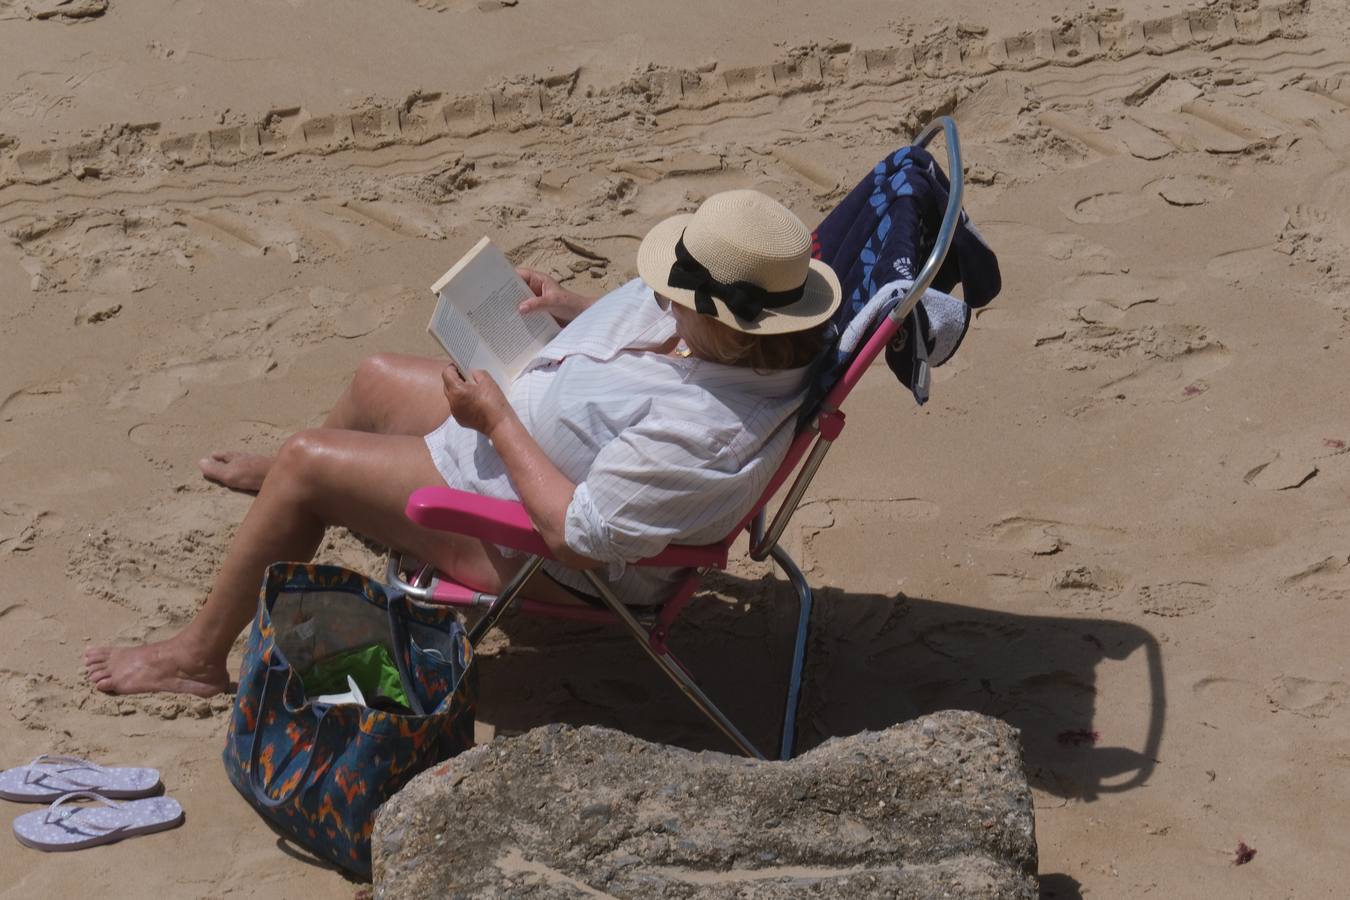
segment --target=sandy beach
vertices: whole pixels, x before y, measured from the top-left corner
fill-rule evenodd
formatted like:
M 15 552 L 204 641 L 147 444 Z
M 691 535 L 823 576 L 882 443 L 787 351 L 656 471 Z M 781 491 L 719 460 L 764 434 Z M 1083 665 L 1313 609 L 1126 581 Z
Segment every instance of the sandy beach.
M 818 590 L 800 746 L 952 707 L 986 712 L 1020 728 L 1034 790 L 1044 898 L 1343 897 L 1350 872 L 1350 414 L 1350 11 L 1329 2 L 969 2 L 604 3 L 599 0 L 406 0 L 264 3 L 0 0 L 0 730 L 0 769 L 51 751 L 158 768 L 188 817 L 181 829 L 75 854 L 43 855 L 0 836 L 0 897 L 352 897 L 360 886 L 285 847 L 228 784 L 220 758 L 231 697 L 103 696 L 83 679 L 84 645 L 163 638 L 191 619 L 250 499 L 202 480 L 196 461 L 214 449 L 273 450 L 291 432 L 318 424 L 363 356 L 385 351 L 439 355 L 425 329 L 434 279 L 485 233 L 517 260 L 597 295 L 634 277 L 636 243 L 651 225 L 721 189 L 757 187 L 815 225 L 871 166 L 935 115 L 952 114 L 962 131 L 969 212 L 999 256 L 1004 284 L 920 409 L 882 366 L 854 393 L 846 428 L 785 539 Z M 482 650 L 481 740 L 556 721 L 601 724 L 683 747 L 730 750 L 618 630 L 514 620 Z M 773 745 L 795 612 L 789 587 L 766 566 L 737 561 L 697 602 L 672 644 L 754 740 Z M 383 557 L 352 535 L 332 532 L 319 557 L 377 574 Z M 1240 840 L 1258 852 L 1235 866 Z

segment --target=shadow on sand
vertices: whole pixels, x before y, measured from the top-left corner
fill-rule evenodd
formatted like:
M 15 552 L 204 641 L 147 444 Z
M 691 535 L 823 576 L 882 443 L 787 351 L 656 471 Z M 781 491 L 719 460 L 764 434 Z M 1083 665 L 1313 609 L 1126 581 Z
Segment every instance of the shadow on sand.
M 882 728 L 942 709 L 967 709 L 1003 719 L 1021 730 L 1029 783 L 1048 794 L 1085 801 L 1144 785 L 1154 770 L 1164 728 L 1166 705 L 1160 646 L 1152 634 L 1134 624 L 1102 618 L 1023 615 L 901 595 L 860 594 L 829 588 L 817 589 L 798 729 L 798 754 L 831 737 Z M 489 639 L 480 657 L 483 694 L 480 719 L 506 735 L 555 721 L 613 727 L 650 740 L 695 749 L 733 750 L 621 629 L 512 617 L 503 621 L 509 641 Z M 797 618 L 796 602 L 785 582 L 766 577 L 753 582 L 718 573 L 705 582 L 709 594 L 697 599 L 673 630 L 670 645 L 707 692 L 766 754 L 778 746 L 790 648 Z M 1107 663 L 1125 666 L 1125 676 L 1146 682 L 1147 709 L 1138 710 L 1139 734 L 1099 734 L 1094 722 L 1098 699 L 1098 669 Z M 1079 882 L 1063 872 L 1040 875 L 1041 900 L 1075 900 L 1082 896 Z
M 799 725 L 799 754 L 828 738 L 887 727 L 941 709 L 968 709 L 1003 719 L 1021 730 L 1029 778 L 1034 787 L 1060 797 L 1087 800 L 1142 785 L 1154 770 L 1166 712 L 1160 646 L 1150 633 L 1134 624 L 1104 619 L 1020 615 L 913 597 L 851 593 L 829 588 L 817 590 Z M 697 749 L 733 750 L 620 629 L 512 617 L 503 621 L 510 641 L 486 645 L 481 660 L 483 694 L 480 718 L 507 735 L 553 721 L 611 726 L 650 740 Z M 707 582 L 711 595 L 696 599 L 672 633 L 671 645 L 716 703 L 767 753 L 777 747 L 796 604 L 786 583 L 769 578 L 751 581 L 720 574 Z M 1099 665 L 1120 660 L 1129 675 L 1147 681 L 1148 710 L 1140 710 L 1141 734 L 1099 736 L 1094 725 Z

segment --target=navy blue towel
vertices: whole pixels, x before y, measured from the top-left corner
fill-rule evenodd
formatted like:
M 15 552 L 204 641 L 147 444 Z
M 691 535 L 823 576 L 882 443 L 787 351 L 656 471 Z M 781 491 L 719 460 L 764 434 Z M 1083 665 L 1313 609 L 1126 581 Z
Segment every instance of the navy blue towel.
M 950 181 L 930 153 L 915 146 L 901 148 L 881 161 L 819 225 L 813 235 L 813 256 L 831 265 L 841 281 L 844 299 L 834 321 L 840 333 L 883 285 L 898 279 L 913 279 L 931 250 L 948 201 Z M 948 294 L 960 282 L 965 303 L 974 308 L 983 307 L 1000 292 L 1001 280 L 997 258 L 963 211 L 950 250 L 931 287 Z M 917 340 L 894 341 L 885 354 L 889 367 L 922 403 L 927 394 L 916 381 L 922 362 Z M 908 332 L 921 334 L 928 341 L 923 304 L 917 306 Z

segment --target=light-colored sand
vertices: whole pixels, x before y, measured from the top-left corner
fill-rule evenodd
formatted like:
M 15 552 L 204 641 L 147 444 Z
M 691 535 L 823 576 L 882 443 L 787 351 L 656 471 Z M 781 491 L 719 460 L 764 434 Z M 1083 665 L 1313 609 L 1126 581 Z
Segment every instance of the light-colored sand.
M 1332 4 L 1128 4 L 1093 16 L 1062 0 L 996 5 L 857 2 L 842 5 L 604 2 L 156 3 L 0 0 L 0 488 L 0 763 L 14 765 L 48 750 L 158 766 L 189 817 L 179 831 L 58 858 L 11 846 L 0 854 L 0 896 L 351 896 L 353 884 L 288 855 L 226 782 L 219 757 L 229 699 L 105 698 L 83 684 L 79 659 L 85 642 L 163 636 L 189 618 L 248 501 L 200 481 L 194 462 L 212 448 L 266 449 L 320 418 L 361 356 L 380 350 L 431 353 L 426 286 L 485 231 L 520 259 L 597 292 L 628 278 L 638 237 L 659 218 L 721 188 L 754 185 L 780 198 L 813 224 L 877 158 L 933 113 L 952 111 L 963 129 L 971 212 L 1001 256 L 1006 286 L 919 411 L 881 369 L 858 390 L 847 429 L 788 538 L 820 590 L 803 728 L 806 744 L 953 705 L 999 715 L 1022 729 L 1035 788 L 1045 897 L 1341 897 L 1350 871 L 1350 702 L 1344 645 L 1350 618 L 1350 218 L 1350 20 Z M 511 733 L 548 721 L 597 722 L 696 748 L 723 746 L 617 633 L 516 623 L 483 657 L 483 733 Z M 784 585 L 756 566 L 737 566 L 699 605 L 675 643 L 756 739 L 772 744 L 792 618 Z M 350 536 L 336 534 L 324 556 L 373 570 L 377 558 Z M 28 9 L 105 11 L 89 19 L 28 18 Z M 1249 866 L 1231 865 L 1239 839 L 1258 849 Z M 611 260 L 596 266 L 561 242 L 562 236 Z

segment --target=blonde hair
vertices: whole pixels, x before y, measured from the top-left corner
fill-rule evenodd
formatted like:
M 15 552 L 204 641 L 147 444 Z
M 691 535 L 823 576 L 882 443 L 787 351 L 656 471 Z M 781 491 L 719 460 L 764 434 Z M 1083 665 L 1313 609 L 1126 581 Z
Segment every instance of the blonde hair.
M 761 371 L 769 371 L 796 368 L 809 364 L 824 350 L 826 323 L 798 332 L 758 335 L 735 330 L 710 317 L 685 309 L 686 315 L 680 316 L 682 336 L 699 357 L 727 365 L 746 367 Z

